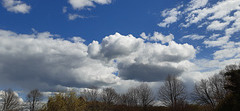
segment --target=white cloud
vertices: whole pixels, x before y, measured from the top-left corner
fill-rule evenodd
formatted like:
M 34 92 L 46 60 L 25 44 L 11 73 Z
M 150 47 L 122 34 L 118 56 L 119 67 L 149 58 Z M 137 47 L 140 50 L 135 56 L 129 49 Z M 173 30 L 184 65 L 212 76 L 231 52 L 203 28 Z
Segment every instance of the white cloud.
M 228 43 L 229 39 L 229 36 L 223 36 L 225 37 L 221 37 L 216 40 L 205 40 L 204 43 L 205 45 L 206 43 L 207 47 L 214 47 L 221 46 Z
M 100 60 L 109 60 L 107 61 L 115 60 L 117 63 L 117 67 L 119 72 L 119 76 L 124 79 L 130 80 L 149 81 L 159 81 L 164 80 L 167 74 L 180 74 L 187 69 L 186 64 L 189 64 L 188 60 L 195 57 L 196 50 L 191 45 L 185 44 L 178 44 L 173 41 L 170 41 L 168 47 L 167 45 L 163 45 L 159 43 L 145 43 L 143 39 L 139 38 L 136 38 L 131 35 L 124 36 L 118 33 L 108 36 L 103 39 L 102 44 L 95 41 L 89 45 L 89 49 L 88 51 L 91 57 Z
M 89 44 L 88 49 L 88 55 L 93 58 L 100 58 L 104 56 L 102 55 L 100 55 L 101 48 L 102 48 L 98 41 L 93 41 L 93 42 Z
M 198 23 L 198 22 L 203 20 L 205 18 L 210 19 L 208 20 L 220 19 L 225 17 L 231 13 L 232 11 L 240 9 L 240 0 L 223 0 L 225 1 L 220 1 L 216 4 L 209 8 L 207 7 L 202 9 L 198 9 L 194 10 L 189 13 L 188 12 L 188 17 L 186 19 L 187 24 L 185 26 L 187 27 L 194 23 Z
M 123 56 L 127 56 L 133 52 L 139 49 L 144 40 L 139 38 L 138 39 L 131 35 L 124 36 L 118 33 L 116 33 L 116 34 L 108 36 L 104 38 L 103 39 L 101 45 L 97 45 L 97 42 L 93 42 L 93 44 L 90 44 L 91 50 L 94 51 L 93 54 L 95 54 L 95 51 L 96 49 L 100 49 L 100 52 L 102 56 L 108 59 L 110 59 Z M 97 47 L 95 46 L 99 46 L 99 48 L 95 48 Z M 92 52 L 90 52 L 91 55 Z
M 68 19 L 70 20 L 74 20 L 78 18 L 85 19 L 83 18 L 88 18 L 88 17 L 77 14 L 68 14 Z
M 194 61 L 193 63 L 196 65 L 197 69 L 197 71 L 195 68 L 195 71 L 199 72 L 200 71 L 203 75 L 204 77 L 204 74 L 213 75 L 219 73 L 219 71 L 223 70 L 225 67 L 226 66 L 232 64 L 238 64 L 240 62 L 239 59 L 240 58 L 232 58 L 230 59 L 221 60 L 215 59 L 212 60 L 208 59 L 199 59 Z
M 225 30 L 226 35 L 231 35 L 235 33 L 236 32 L 240 31 L 240 11 L 236 11 L 238 12 L 235 12 L 233 17 L 234 19 L 234 21 L 231 27 Z
M 72 37 L 72 39 L 71 40 L 76 43 L 78 42 L 82 43 L 86 41 L 82 38 L 80 37 Z
M 142 32 L 140 35 L 143 39 L 148 40 L 150 39 L 148 38 L 152 35 L 148 34 L 147 36 L 145 32 Z
M 214 59 L 217 60 L 225 60 L 234 58 L 236 58 L 234 59 L 239 58 L 240 52 L 240 42 L 236 42 L 230 41 L 229 42 L 221 46 L 221 49 L 216 51 L 213 55 L 214 55 Z
M 144 39 L 149 41 L 153 41 L 157 42 L 161 41 L 162 44 L 168 43 L 172 41 L 173 41 L 174 37 L 174 35 L 172 34 L 166 35 L 166 36 L 161 33 L 157 32 L 154 32 L 153 36 L 152 37 L 149 33 L 147 36 L 145 32 L 141 33 L 140 36 Z
M 189 63 L 187 67 L 191 67 L 190 70 L 185 70 L 180 77 L 184 80 L 188 82 L 194 80 L 198 80 L 202 78 L 208 77 L 218 72 L 223 69 L 227 65 L 236 63 L 240 62 L 240 43 L 238 42 L 239 38 L 235 33 L 240 32 L 240 0 L 224 0 L 208 2 L 210 0 L 191 0 L 188 4 L 181 8 L 183 11 L 179 9 L 175 8 L 168 10 L 164 10 L 165 12 L 163 16 L 165 21 L 169 17 L 169 21 L 164 22 L 164 21 L 157 25 L 161 27 L 169 27 L 170 24 L 179 21 L 177 24 L 181 27 L 180 31 L 183 31 L 183 33 L 191 31 L 195 31 L 196 34 L 188 35 L 181 38 L 188 38 L 193 40 L 197 40 L 204 39 L 203 45 L 197 46 L 201 48 L 204 44 L 208 48 L 212 48 L 211 51 L 205 52 L 209 55 L 203 55 L 199 56 L 204 58 L 206 57 L 209 59 L 196 59 L 192 60 L 192 64 Z M 151 36 L 144 33 L 140 35 L 145 39 L 149 39 Z M 199 35 L 198 32 L 204 32 L 204 35 Z M 173 15 L 169 14 L 172 10 Z M 181 12 L 179 16 L 177 12 Z M 209 52 L 214 51 L 213 54 Z M 190 82 L 191 85 L 194 82 Z M 207 48 L 203 50 L 208 50 Z M 209 38 L 206 37 L 209 36 Z
M 99 4 L 109 4 L 113 1 L 111 0 L 92 0 L 95 2 Z
M 208 38 L 213 40 L 217 39 L 216 38 L 220 36 L 220 34 L 211 34 L 213 35 Z
M 165 36 L 162 34 L 158 32 L 154 32 L 154 35 L 151 37 L 150 38 L 151 41 L 157 41 L 155 42 L 160 41 L 162 42 L 162 44 L 171 42 L 172 40 L 173 42 L 174 36 L 175 35 L 170 34 L 166 36 Z
M 84 44 L 80 42 L 73 43 L 69 41 L 63 40 L 59 38 L 55 39 L 49 37 L 51 34 L 47 32 L 29 35 L 25 34 L 17 34 L 13 32 L 4 30 L 0 30 L 0 72 L 1 78 L 0 82 L 1 84 L 18 86 L 23 88 L 28 89 L 38 88 L 44 90 L 61 90 L 62 88 L 73 87 L 86 87 L 94 85 L 98 85 L 98 86 L 111 84 L 116 82 L 119 78 L 112 74 L 112 73 L 116 71 L 116 68 L 107 66 L 100 61 L 89 58 L 87 51 L 88 47 Z
M 223 30 L 228 24 L 229 26 L 229 22 L 226 22 L 222 23 L 216 20 L 214 21 L 209 25 L 208 25 L 207 29 L 210 30 Z
M 201 24 L 197 27 L 200 28 L 201 28 L 206 25 L 211 24 L 209 22 L 205 22 Z M 179 25 L 182 26 L 186 26 L 183 24 Z
M 164 22 L 159 23 L 158 26 L 163 27 L 169 27 L 169 25 L 177 21 L 178 19 L 178 17 L 181 13 L 182 12 L 177 10 L 182 7 L 178 7 L 180 8 L 174 8 L 170 10 L 165 10 L 162 12 L 162 16 L 165 17 L 167 17 L 162 21 Z
M 32 7 L 28 5 L 20 0 L 3 0 L 3 7 L 7 9 L 7 11 L 13 12 L 16 13 L 21 13 L 26 14 L 24 13 L 29 13 L 29 12 L 31 8 Z
M 192 0 L 189 5 L 187 9 L 185 10 L 188 11 L 194 10 L 205 6 L 206 6 L 208 2 L 208 0 Z
M 201 35 L 193 34 L 192 35 L 188 35 L 181 37 L 184 39 L 188 38 L 194 40 L 199 40 L 204 38 L 206 36 Z
M 111 0 L 69 0 L 69 2 L 72 6 L 75 10 L 76 9 L 80 10 L 86 7 L 95 7 L 94 3 L 100 4 L 102 4 L 100 5 L 109 4 L 113 1 Z
M 157 24 L 161 27 L 167 27 L 172 23 L 173 23 L 182 18 L 185 19 L 185 23 L 182 23 L 178 26 L 187 28 L 193 24 L 196 24 L 201 23 L 198 27 L 198 28 L 202 28 L 203 26 L 207 25 L 206 29 L 212 31 L 218 30 L 219 31 L 225 30 L 225 36 L 230 36 L 235 33 L 239 31 L 240 31 L 240 4 L 240 0 L 224 0 L 218 1 L 214 4 L 212 4 L 206 5 L 208 4 L 208 0 L 192 0 L 192 1 L 188 3 L 183 12 L 178 11 L 180 6 L 176 7 L 178 8 L 173 8 L 170 10 L 166 10 L 162 11 L 164 12 L 162 16 L 166 18 L 163 20 L 168 20 L 168 21 Z M 178 12 L 182 15 L 184 16 L 178 16 Z
M 180 75 L 189 68 L 190 61 L 189 60 L 194 58 L 196 50 L 190 44 L 178 44 L 173 41 L 169 42 L 169 45 L 163 45 L 159 43 L 152 43 L 146 42 L 142 39 L 129 35 L 125 36 L 118 33 L 105 37 L 100 44 L 96 41 L 94 41 L 88 46 L 86 46 L 81 38 L 77 37 L 71 38 L 76 42 L 72 42 L 62 39 L 60 37 L 54 38 L 55 34 L 47 32 L 40 33 L 35 31 L 35 34 L 18 34 L 11 31 L 0 30 L 0 76 L 1 74 L 0 84 L 5 85 L 11 85 L 16 87 L 20 87 L 24 89 L 29 89 L 38 88 L 43 91 L 53 91 L 74 88 L 83 88 L 95 85 L 99 87 L 108 86 L 117 86 L 125 84 L 126 82 L 131 83 L 140 83 L 136 81 L 146 81 L 151 82 L 164 80 L 168 73 Z M 113 72 L 118 72 L 119 76 L 114 75 Z
M 62 10 L 63 13 L 66 13 L 67 11 L 67 7 L 65 5 Z
M 71 4 L 74 9 L 79 9 L 80 10 L 84 8 L 84 7 L 91 6 L 92 6 L 93 8 L 94 4 L 91 0 L 69 0 L 70 5 Z
M 239 46 L 235 48 L 230 48 L 219 50 L 214 53 L 214 59 L 218 59 L 221 60 L 226 59 L 233 58 L 237 57 L 238 59 L 239 57 L 236 56 L 240 54 L 240 52 L 239 54 L 240 50 Z

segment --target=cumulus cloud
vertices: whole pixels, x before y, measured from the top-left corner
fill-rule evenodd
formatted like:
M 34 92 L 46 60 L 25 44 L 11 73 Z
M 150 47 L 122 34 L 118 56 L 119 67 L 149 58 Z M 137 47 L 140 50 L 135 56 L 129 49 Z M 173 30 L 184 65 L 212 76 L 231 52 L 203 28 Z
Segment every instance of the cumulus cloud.
M 87 51 L 88 47 L 84 44 L 80 42 L 72 43 L 72 42 L 60 39 L 61 38 L 54 39 L 50 37 L 48 32 L 28 35 L 26 34 L 17 34 L 13 32 L 4 30 L 0 30 L 0 66 L 1 84 L 13 85 L 18 86 L 22 88 L 29 89 L 38 88 L 44 90 L 60 90 L 69 87 L 85 87 L 93 85 L 105 85 L 115 83 L 119 78 L 112 74 L 112 73 L 116 71 L 116 68 L 107 66 L 100 61 L 94 60 L 88 57 Z
M 116 33 L 116 34 L 108 36 L 104 38 L 103 39 L 101 45 L 98 44 L 98 42 L 93 42 L 93 43 L 89 45 L 90 48 L 89 52 L 90 56 L 95 56 L 97 51 L 101 54 L 96 54 L 98 55 L 102 55 L 102 57 L 109 59 L 111 59 L 123 56 L 127 56 L 133 52 L 134 52 L 140 48 L 143 43 L 144 40 L 139 38 L 138 39 L 131 35 L 124 36 L 118 33 Z
M 199 40 L 204 38 L 206 36 L 201 35 L 193 34 L 192 35 L 188 35 L 181 37 L 184 39 L 188 38 L 194 40 Z
M 82 43 L 86 41 L 82 38 L 80 37 L 72 37 L 72 39 L 71 40 L 76 43 L 78 42 Z
M 71 41 L 65 40 L 60 37 L 55 37 L 56 35 L 49 32 L 44 32 L 40 33 L 36 31 L 32 34 L 18 34 L 14 32 L 5 30 L 0 30 L 0 84 L 10 86 L 20 87 L 24 89 L 31 89 L 38 88 L 44 91 L 50 91 L 65 90 L 69 88 L 83 88 L 95 85 L 99 87 L 108 86 L 118 86 L 124 82 L 138 83 L 138 81 L 146 81 L 151 82 L 164 80 L 168 74 L 175 74 L 180 75 L 188 69 L 187 65 L 192 63 L 188 60 L 195 58 L 195 51 L 194 47 L 188 44 L 179 44 L 171 40 L 168 45 L 163 45 L 159 43 L 150 43 L 141 38 L 137 38 L 132 35 L 127 35 L 125 36 L 118 33 L 104 37 L 101 43 L 94 41 L 87 46 L 83 42 L 85 41 L 80 37 L 73 37 Z M 117 76 L 112 73 L 118 73 L 118 76 Z
M 187 61 L 195 57 L 195 50 L 192 45 L 184 44 L 178 44 L 173 41 L 169 42 L 169 45 L 163 45 L 159 43 L 145 43 L 143 39 L 134 37 L 131 35 L 124 36 L 118 33 L 108 36 L 103 39 L 102 44 L 95 41 L 89 45 L 89 55 L 93 58 L 101 60 L 112 60 L 116 61 L 119 75 L 120 78 L 128 80 L 147 81 L 163 81 L 168 74 L 180 74 L 185 71 L 186 67 L 182 64 L 189 64 Z
M 162 44 L 171 42 L 174 38 L 174 35 L 170 34 L 166 36 L 163 35 L 163 34 L 156 32 L 153 33 L 155 34 L 151 37 L 150 38 L 151 41 L 161 41 L 162 43 Z
M 182 74 L 185 70 L 184 68 L 179 65 L 176 67 L 172 65 L 174 64 L 164 64 L 160 65 L 152 64 L 132 63 L 134 64 L 120 64 L 118 65 L 119 71 L 119 76 L 124 79 L 129 80 L 148 81 L 146 82 L 157 81 L 164 81 L 167 76 L 167 75 L 172 74 L 178 75 Z
M 7 9 L 7 11 L 17 13 L 21 13 L 26 14 L 24 13 L 29 13 L 29 12 L 31 8 L 32 7 L 28 5 L 20 0 L 3 0 L 3 7 Z
M 103 5 L 105 4 L 109 4 L 113 1 L 111 0 L 69 0 L 69 2 L 72 6 L 75 10 L 76 9 L 80 10 L 86 7 L 95 7 L 94 3 L 95 5 L 95 3 Z

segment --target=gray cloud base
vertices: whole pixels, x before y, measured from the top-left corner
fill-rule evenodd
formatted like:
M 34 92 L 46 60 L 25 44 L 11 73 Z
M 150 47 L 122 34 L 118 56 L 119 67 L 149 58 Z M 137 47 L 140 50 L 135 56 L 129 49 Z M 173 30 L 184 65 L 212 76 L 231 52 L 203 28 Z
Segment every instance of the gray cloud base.
M 185 71 L 182 69 L 175 68 L 171 66 L 161 66 L 149 64 L 131 64 L 130 66 L 118 65 L 119 72 L 119 76 L 124 79 L 128 79 L 132 80 L 143 81 L 151 82 L 156 81 L 164 81 L 168 74 L 173 74 L 180 75 L 180 74 Z

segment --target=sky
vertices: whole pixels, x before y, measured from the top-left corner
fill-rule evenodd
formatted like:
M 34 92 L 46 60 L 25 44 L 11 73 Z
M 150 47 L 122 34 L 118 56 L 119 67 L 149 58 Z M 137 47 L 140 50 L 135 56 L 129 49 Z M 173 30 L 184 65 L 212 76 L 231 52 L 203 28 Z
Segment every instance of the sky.
M 124 92 L 130 87 L 136 86 L 142 82 L 148 83 L 154 89 L 158 89 L 168 74 L 176 74 L 185 84 L 189 88 L 193 87 L 195 82 L 213 75 L 217 73 L 227 65 L 232 64 L 238 64 L 240 61 L 240 0 L 133 0 L 1 0 L 0 13 L 0 89 L 13 88 L 11 89 L 27 91 L 37 88 L 46 93 L 62 90 L 88 88 L 94 86 L 101 88 L 108 87 L 113 87 L 119 92 Z

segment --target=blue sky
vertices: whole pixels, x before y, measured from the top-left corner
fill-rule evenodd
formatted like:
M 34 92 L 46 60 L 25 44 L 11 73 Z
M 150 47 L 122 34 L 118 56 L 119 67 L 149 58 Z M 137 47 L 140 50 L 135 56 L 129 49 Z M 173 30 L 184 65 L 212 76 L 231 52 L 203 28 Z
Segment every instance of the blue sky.
M 26 1 L 27 4 L 31 5 L 31 9 L 28 14 L 16 13 L 9 13 L 3 6 L 0 10 L 2 14 L 1 19 L 1 28 L 11 30 L 15 32 L 24 33 L 32 33 L 32 28 L 33 28 L 40 32 L 47 31 L 59 34 L 63 37 L 80 36 L 85 39 L 88 44 L 93 40 L 101 40 L 101 38 L 119 31 L 123 34 L 132 34 L 137 36 L 143 32 L 149 32 L 163 30 L 157 26 L 157 23 L 161 21 L 161 10 L 169 7 L 165 6 L 173 6 L 178 1 L 174 1 L 168 2 L 164 1 L 154 0 L 150 2 L 145 1 L 133 0 L 129 1 L 129 0 L 124 1 L 124 0 L 119 1 L 115 0 L 110 4 L 106 5 L 102 5 L 94 4 L 97 6 L 95 8 L 91 8 L 91 12 L 85 9 L 75 11 L 68 2 L 67 0 L 59 1 L 58 2 L 54 1 L 44 0 L 39 1 Z M 75 13 L 89 18 L 70 20 L 68 18 L 68 13 Z M 67 13 L 63 14 L 63 7 L 67 7 Z M 168 31 L 165 32 L 168 33 Z
M 195 82 L 219 72 L 226 65 L 239 63 L 240 55 L 240 44 L 239 40 L 240 24 L 240 1 L 238 0 L 174 0 L 67 0 L 1 0 L 0 15 L 0 85 L 1 89 L 9 87 L 20 90 L 30 90 L 34 88 L 38 88 L 43 91 L 50 92 L 72 88 L 79 89 L 89 87 L 95 85 L 99 87 L 113 87 L 120 91 L 124 91 L 128 88 L 143 82 L 147 82 L 154 88 L 159 87 L 168 74 L 177 74 L 179 79 L 183 80 L 188 87 L 192 87 Z

